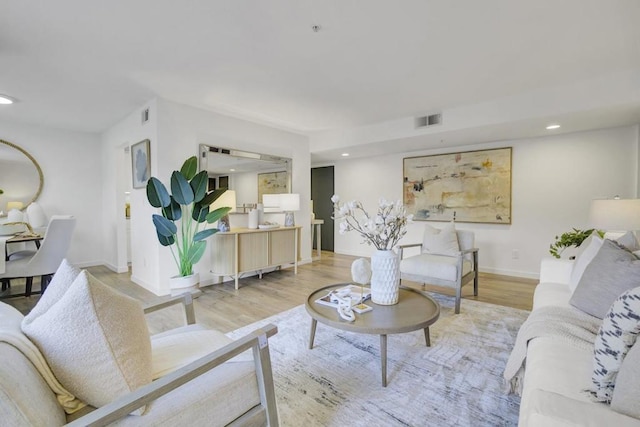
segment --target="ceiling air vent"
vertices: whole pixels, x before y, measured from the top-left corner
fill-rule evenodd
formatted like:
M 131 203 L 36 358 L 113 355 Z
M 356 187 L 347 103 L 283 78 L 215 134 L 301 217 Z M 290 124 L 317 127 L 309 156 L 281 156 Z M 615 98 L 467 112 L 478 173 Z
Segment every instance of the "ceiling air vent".
M 415 124 L 416 128 L 430 127 L 431 126 L 438 125 L 442 123 L 442 113 L 438 113 L 420 117 L 416 117 Z

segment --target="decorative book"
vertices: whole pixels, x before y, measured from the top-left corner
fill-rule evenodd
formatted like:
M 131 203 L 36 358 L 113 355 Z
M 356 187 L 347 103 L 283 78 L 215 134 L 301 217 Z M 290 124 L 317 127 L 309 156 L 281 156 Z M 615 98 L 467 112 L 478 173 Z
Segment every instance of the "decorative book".
M 330 292 L 326 295 L 324 297 L 316 299 L 315 302 L 319 304 L 329 306 L 334 308 L 338 307 L 338 302 L 333 296 L 343 292 L 348 294 L 351 299 L 351 303 L 352 307 L 360 303 L 362 296 L 362 289 L 359 285 L 355 285 L 351 284 L 343 288 L 339 288 Z M 364 300 L 370 299 L 371 295 L 371 289 L 364 287 Z

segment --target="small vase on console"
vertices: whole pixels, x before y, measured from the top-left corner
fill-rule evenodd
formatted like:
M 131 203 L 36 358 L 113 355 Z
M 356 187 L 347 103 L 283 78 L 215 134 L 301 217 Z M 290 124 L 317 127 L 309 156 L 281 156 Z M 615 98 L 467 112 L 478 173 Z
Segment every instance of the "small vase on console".
M 392 305 L 398 303 L 400 276 L 398 255 L 392 250 L 376 250 L 371 257 L 371 268 L 372 272 L 371 281 L 371 298 L 373 303 L 381 305 Z

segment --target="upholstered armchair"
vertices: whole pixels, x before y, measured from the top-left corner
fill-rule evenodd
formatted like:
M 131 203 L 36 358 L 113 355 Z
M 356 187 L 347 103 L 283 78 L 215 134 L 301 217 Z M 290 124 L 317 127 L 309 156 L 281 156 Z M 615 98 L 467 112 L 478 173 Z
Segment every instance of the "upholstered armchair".
M 278 425 L 278 420 L 268 341 L 278 330 L 274 325 L 266 325 L 235 341 L 217 331 L 196 324 L 191 294 L 185 294 L 144 309 L 138 301 L 124 295 L 103 284 L 88 273 L 75 269 L 64 260 L 47 289 L 31 312 L 26 317 L 9 305 L 0 302 L 0 390 L 0 424 L 43 426 L 68 424 L 74 426 L 96 425 L 141 426 L 205 425 L 209 426 L 242 425 Z M 144 316 L 177 304 L 183 304 L 186 325 L 150 336 Z
M 402 245 L 398 247 L 399 251 L 401 280 L 408 280 L 424 284 L 430 284 L 454 289 L 456 293 L 455 300 L 455 313 L 459 315 L 462 292 L 462 287 L 472 282 L 474 287 L 474 295 L 478 296 L 478 248 L 474 248 L 475 234 L 471 231 L 455 230 L 452 222 L 441 230 L 434 229 L 432 226 L 426 225 L 422 243 Z M 405 249 L 419 247 L 421 253 L 404 258 Z

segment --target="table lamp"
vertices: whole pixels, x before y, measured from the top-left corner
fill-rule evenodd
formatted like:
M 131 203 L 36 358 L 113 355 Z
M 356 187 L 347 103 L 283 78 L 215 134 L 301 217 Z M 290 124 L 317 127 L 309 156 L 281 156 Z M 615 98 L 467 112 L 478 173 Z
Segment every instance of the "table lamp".
M 621 199 L 617 197 L 613 199 L 596 199 L 591 202 L 590 215 L 590 223 L 594 227 L 608 231 L 630 231 L 640 230 L 640 199 Z
M 640 199 L 621 199 L 617 196 L 612 199 L 596 199 L 591 202 L 590 213 L 590 225 L 597 229 L 623 234 L 627 231 L 635 231 L 640 230 Z
M 280 206 L 280 194 L 263 194 L 262 198 L 263 202 L 263 208 L 265 213 L 281 212 L 282 210 Z
M 226 190 L 223 194 L 210 205 L 210 212 L 220 208 L 225 207 L 231 207 L 230 212 L 236 212 L 236 194 L 234 190 Z M 228 214 L 219 219 L 217 227 L 219 231 L 225 232 L 230 231 L 230 222 Z
M 281 209 L 285 212 L 285 218 L 284 227 L 292 227 L 295 225 L 294 212 L 300 210 L 300 195 L 295 193 L 287 193 L 283 194 L 280 194 L 280 205 Z

